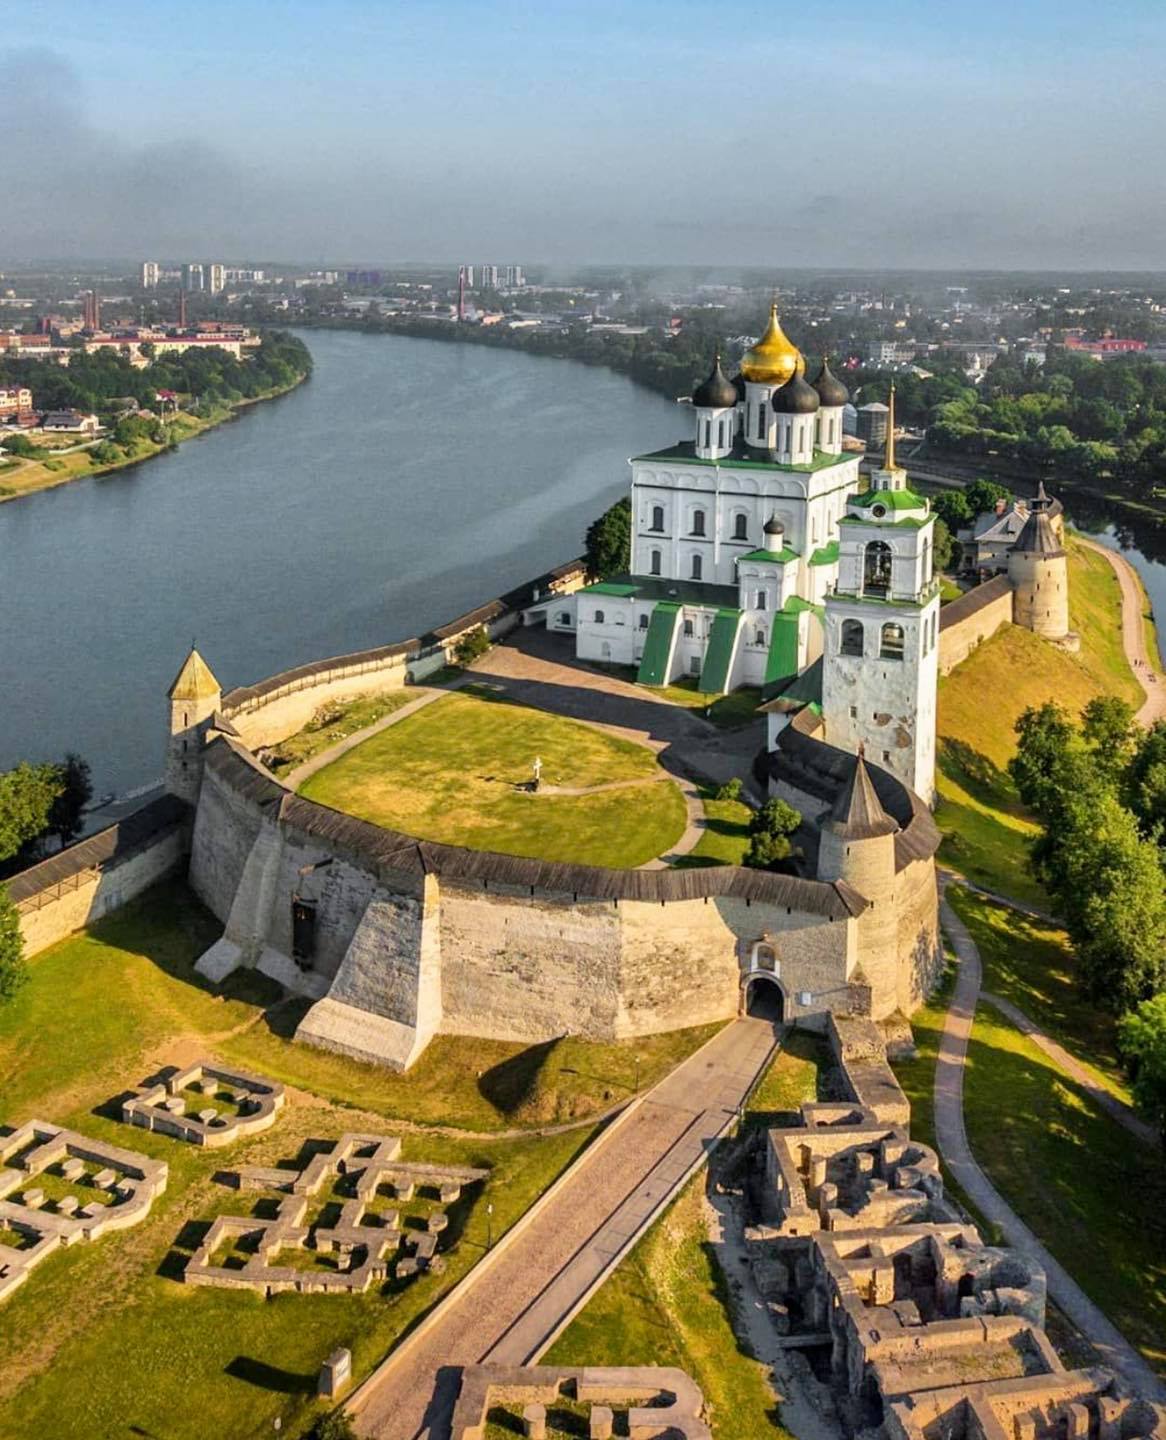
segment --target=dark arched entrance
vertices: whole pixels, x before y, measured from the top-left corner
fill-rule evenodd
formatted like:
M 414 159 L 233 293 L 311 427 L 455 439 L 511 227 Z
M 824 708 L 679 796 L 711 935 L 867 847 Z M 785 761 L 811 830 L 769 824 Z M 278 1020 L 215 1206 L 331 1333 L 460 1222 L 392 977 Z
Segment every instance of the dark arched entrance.
M 768 1020 L 774 1023 L 781 1023 L 784 1019 L 784 993 L 778 981 L 773 977 L 763 974 L 754 974 L 747 979 L 744 992 L 744 1011 L 747 1015 Z

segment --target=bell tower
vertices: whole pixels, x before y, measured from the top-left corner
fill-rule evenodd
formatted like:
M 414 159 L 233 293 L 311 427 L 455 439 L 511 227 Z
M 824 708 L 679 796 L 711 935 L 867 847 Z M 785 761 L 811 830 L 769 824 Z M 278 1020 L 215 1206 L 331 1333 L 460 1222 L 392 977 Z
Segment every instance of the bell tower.
M 167 791 L 196 804 L 201 783 L 203 738 L 210 720 L 221 703 L 221 686 L 193 644 L 190 652 L 168 692 L 170 715 L 165 781 Z
M 872 472 L 872 489 L 850 497 L 840 522 L 838 578 L 825 600 L 825 644 L 823 678 L 823 714 L 827 742 L 856 754 L 862 746 L 873 761 L 896 775 L 930 804 L 933 800 L 938 662 L 939 586 L 933 575 L 933 518 L 927 500 L 908 489 L 906 472 L 896 463 L 894 449 L 894 392 L 892 387 L 884 462 Z

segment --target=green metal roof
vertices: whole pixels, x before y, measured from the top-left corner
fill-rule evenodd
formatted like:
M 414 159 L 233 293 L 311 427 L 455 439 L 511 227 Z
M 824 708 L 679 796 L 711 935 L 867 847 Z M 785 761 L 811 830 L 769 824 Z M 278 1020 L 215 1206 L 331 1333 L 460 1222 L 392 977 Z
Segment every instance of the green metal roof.
M 812 566 L 826 565 L 836 563 L 839 558 L 840 548 L 838 540 L 830 541 L 826 546 L 814 551 L 809 562 Z
M 784 565 L 800 559 L 799 553 L 788 547 L 784 547 L 780 552 L 773 552 L 763 549 L 758 549 L 737 557 L 737 563 L 747 562 L 762 563 L 770 563 L 776 565 Z
M 930 514 L 924 517 L 905 516 L 895 520 L 881 520 L 866 519 L 858 516 L 844 515 L 840 517 L 838 522 L 840 527 L 844 525 L 859 526 L 875 530 L 895 527 L 921 529 L 933 523 L 935 516 Z
M 869 489 L 850 498 L 848 504 L 868 509 L 877 503 L 884 503 L 890 510 L 927 509 L 927 500 L 909 489 L 897 490 L 877 490 Z
M 733 608 L 723 608 L 718 610 L 714 620 L 698 684 L 698 691 L 708 694 L 721 694 L 727 691 L 731 665 L 741 619 L 741 612 Z
M 606 595 L 626 598 L 634 596 L 638 593 L 638 586 L 630 583 L 603 581 L 582 588 L 579 593 L 591 595 Z
M 696 456 L 694 441 L 684 441 L 665 449 L 631 457 L 636 461 L 657 461 L 668 460 L 716 468 L 752 468 L 762 470 L 801 473 L 813 473 L 859 457 L 853 454 L 843 453 L 838 455 L 815 451 L 812 461 L 802 464 L 784 464 L 758 457 L 758 453 L 737 445 L 731 453 L 717 460 Z
M 798 665 L 800 621 L 798 613 L 784 608 L 774 616 L 763 684 L 767 687 L 796 674 Z

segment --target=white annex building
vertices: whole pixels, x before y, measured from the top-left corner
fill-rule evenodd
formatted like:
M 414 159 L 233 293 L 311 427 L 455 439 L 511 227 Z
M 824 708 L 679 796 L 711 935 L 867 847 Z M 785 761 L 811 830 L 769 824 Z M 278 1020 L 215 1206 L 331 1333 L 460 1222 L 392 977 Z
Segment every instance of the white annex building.
M 850 396 L 824 360 L 812 384 L 805 379 L 805 359 L 782 331 L 773 305 L 765 333 L 743 357 L 739 376 L 728 380 L 717 357 L 711 373 L 692 395 L 695 435 L 671 448 L 632 458 L 631 573 L 594 584 L 548 609 L 548 628 L 574 632 L 579 659 L 637 667 L 639 682 L 658 687 L 689 676 L 710 696 L 746 685 L 761 686 L 767 699 L 788 695 L 822 715 L 826 743 L 867 754 L 930 803 L 934 786 L 939 588 L 932 569 L 933 519 L 927 500 L 911 492 L 894 456 L 893 391 L 884 462 L 874 473 L 870 490 L 859 492 L 859 454 L 843 451 L 843 413 Z M 791 714 L 788 704 L 770 708 L 770 746 Z

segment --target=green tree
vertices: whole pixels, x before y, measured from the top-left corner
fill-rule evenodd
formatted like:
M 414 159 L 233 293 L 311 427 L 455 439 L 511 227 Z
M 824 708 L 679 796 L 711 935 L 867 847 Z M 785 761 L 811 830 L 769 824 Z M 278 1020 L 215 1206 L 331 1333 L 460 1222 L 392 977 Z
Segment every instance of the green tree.
M 1131 1071 L 1134 1096 L 1139 1106 L 1159 1129 L 1162 1142 L 1166 1148 L 1166 991 L 1140 1002 L 1136 1009 L 1121 1018 L 1118 1025 L 1120 1045 Z
M 58 769 L 63 788 L 51 805 L 47 823 L 48 831 L 57 836 L 62 846 L 70 844 L 81 831 L 85 809 L 91 799 L 93 790 L 89 764 L 84 758 L 74 752 L 69 752 Z
M 777 870 L 794 854 L 790 838 L 802 822 L 802 815 L 786 802 L 776 797 L 769 800 L 755 813 L 750 822 L 750 843 L 743 862 L 749 868 Z
M 1012 493 L 1005 485 L 980 477 L 966 488 L 965 495 L 973 516 L 993 510 L 999 500 L 1011 501 Z
M 52 764 L 33 765 L 23 763 L 14 769 L 0 774 L 0 863 L 29 852 L 36 842 L 49 828 L 49 818 L 52 807 L 64 790 L 61 768 Z
M 1166 842 L 1166 722 L 1159 720 L 1147 731 L 1138 736 L 1134 750 L 1122 776 L 1122 798 L 1138 819 L 1141 832 L 1144 836 L 1158 838 L 1160 843 Z
M 1094 762 L 1107 780 L 1117 782 L 1130 759 L 1134 741 L 1134 712 L 1130 705 L 1116 696 L 1102 695 L 1089 700 L 1082 713 L 1081 735 L 1092 751 Z
M 931 498 L 931 509 L 950 531 L 954 532 L 965 526 L 969 526 L 974 518 L 972 510 L 965 493 L 958 490 L 945 490 Z
M 1046 702 L 1041 707 L 1027 707 L 1014 725 L 1019 739 L 1017 751 L 1008 764 L 1009 772 L 1024 804 L 1039 813 L 1044 813 L 1049 807 L 1056 786 L 1058 770 L 1066 754 L 1077 739 L 1077 734 L 1069 713 L 1055 702 Z
M 942 518 L 936 518 L 933 529 L 933 564 L 936 572 L 943 572 L 950 568 L 954 554 L 955 544 L 950 529 Z
M 460 637 L 454 647 L 454 657 L 457 665 L 467 666 L 490 650 L 492 643 L 485 626 L 477 626 Z
M 589 527 L 586 534 L 585 553 L 588 569 L 592 575 L 601 578 L 629 572 L 631 564 L 631 498 L 625 497 L 614 504 Z

